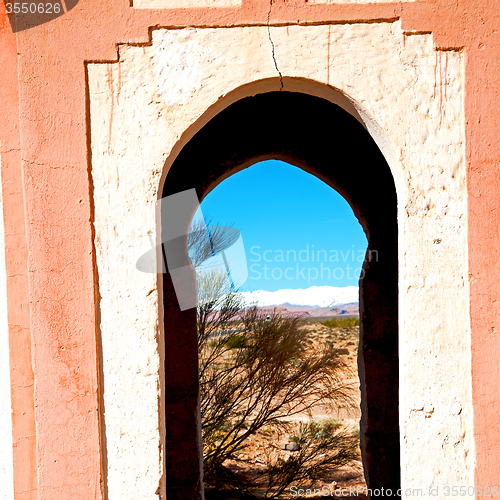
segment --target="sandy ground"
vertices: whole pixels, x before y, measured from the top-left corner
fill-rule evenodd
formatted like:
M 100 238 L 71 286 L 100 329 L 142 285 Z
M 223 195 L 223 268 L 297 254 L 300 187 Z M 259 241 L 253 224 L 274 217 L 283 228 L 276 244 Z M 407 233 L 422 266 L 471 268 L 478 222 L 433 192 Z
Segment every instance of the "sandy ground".
M 332 418 L 340 421 L 342 430 L 359 430 L 360 411 L 359 407 L 360 401 L 359 383 L 357 367 L 358 328 L 331 329 L 314 320 L 308 320 L 306 324 L 309 345 L 311 349 L 321 349 L 327 345 L 331 345 L 335 348 L 341 350 L 339 354 L 347 363 L 350 373 L 346 373 L 344 381 L 355 388 L 355 408 L 341 408 L 333 412 L 325 406 L 318 406 L 312 411 L 312 415 L 304 414 L 298 414 L 289 419 L 292 428 L 286 434 L 273 428 L 264 428 L 249 439 L 248 444 L 238 455 L 236 460 L 227 460 L 224 465 L 239 476 L 243 476 L 255 486 L 257 490 L 266 486 L 265 476 L 266 458 L 268 454 L 279 454 L 283 458 L 290 456 L 293 452 L 280 450 L 278 445 L 288 442 L 289 435 L 296 433 L 301 425 L 305 425 L 311 418 L 315 420 L 326 418 Z M 354 492 L 360 493 L 359 497 L 364 498 L 363 492 L 366 485 L 363 474 L 361 460 L 353 467 L 346 467 L 337 470 L 325 471 L 315 483 L 293 484 L 296 488 L 295 492 L 291 490 L 282 498 L 298 498 L 298 488 L 303 488 L 303 498 L 313 498 L 332 497 L 333 492 L 343 490 L 342 496 L 356 496 Z M 312 491 L 313 486 L 316 491 Z

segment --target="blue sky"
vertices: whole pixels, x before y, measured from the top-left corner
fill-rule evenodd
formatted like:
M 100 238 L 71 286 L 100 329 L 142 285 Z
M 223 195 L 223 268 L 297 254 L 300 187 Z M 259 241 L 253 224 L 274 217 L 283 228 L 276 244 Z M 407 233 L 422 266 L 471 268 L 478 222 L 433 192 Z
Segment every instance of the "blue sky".
M 247 262 L 248 278 L 241 287 L 241 291 L 265 290 L 270 291 L 286 288 L 307 288 L 311 286 L 331 285 L 341 287 L 357 285 L 367 242 L 365 235 L 351 208 L 341 195 L 320 180 L 298 168 L 278 160 L 271 160 L 256 164 L 226 179 L 203 200 L 201 207 L 204 217 L 213 224 L 235 226 L 241 233 Z

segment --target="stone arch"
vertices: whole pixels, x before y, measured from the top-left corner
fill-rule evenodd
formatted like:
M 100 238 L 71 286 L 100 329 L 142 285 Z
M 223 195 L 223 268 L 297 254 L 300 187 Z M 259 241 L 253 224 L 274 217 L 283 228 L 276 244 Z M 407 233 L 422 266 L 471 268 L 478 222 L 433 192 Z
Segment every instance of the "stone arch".
M 360 286 L 361 333 L 359 363 L 362 394 L 362 415 L 361 432 L 364 467 L 370 488 L 400 488 L 400 456 L 398 402 L 398 249 L 397 198 L 393 176 L 381 151 L 367 130 L 357 110 L 349 100 L 340 95 L 333 99 L 304 92 L 304 83 L 290 80 L 283 85 L 296 91 L 269 91 L 239 98 L 207 120 L 185 139 L 168 170 L 162 193 L 163 197 L 195 187 L 200 200 L 222 180 L 238 171 L 266 158 L 280 159 L 299 167 L 323 180 L 346 198 L 364 229 L 368 240 L 368 255 L 376 249 L 378 257 L 364 263 L 365 274 Z M 200 493 L 201 443 L 199 429 L 196 331 L 194 310 L 180 312 L 168 273 L 163 282 L 164 326 L 165 331 L 166 463 L 167 493 L 175 498 L 193 498 Z M 330 87 L 325 93 L 335 94 Z
M 197 118 L 183 131 L 181 136 L 174 144 L 166 161 L 159 181 L 158 198 L 162 196 L 167 175 L 180 152 L 191 139 L 208 123 L 223 110 L 242 99 L 260 94 L 280 91 L 301 93 L 320 98 L 335 104 L 351 115 L 367 130 L 387 161 L 396 182 L 396 192 L 403 181 L 402 168 L 397 159 L 396 154 L 388 138 L 386 133 L 378 123 L 364 107 L 345 91 L 310 78 L 283 76 L 281 79 L 277 77 L 265 78 L 240 85 L 215 99 L 205 108 L 201 109 Z

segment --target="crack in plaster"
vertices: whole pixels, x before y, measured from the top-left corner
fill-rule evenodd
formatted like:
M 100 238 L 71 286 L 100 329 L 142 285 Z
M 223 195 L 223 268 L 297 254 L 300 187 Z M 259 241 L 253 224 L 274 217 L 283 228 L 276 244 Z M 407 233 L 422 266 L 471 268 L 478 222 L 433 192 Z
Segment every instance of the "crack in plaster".
M 269 10 L 268 12 L 267 21 L 267 25 L 268 35 L 272 50 L 272 56 L 274 63 L 274 65 L 279 75 L 280 79 L 280 90 L 283 90 L 283 78 L 282 74 L 279 69 L 277 63 L 275 56 L 275 47 L 271 36 L 270 23 L 270 17 L 272 8 L 273 0 L 270 0 Z

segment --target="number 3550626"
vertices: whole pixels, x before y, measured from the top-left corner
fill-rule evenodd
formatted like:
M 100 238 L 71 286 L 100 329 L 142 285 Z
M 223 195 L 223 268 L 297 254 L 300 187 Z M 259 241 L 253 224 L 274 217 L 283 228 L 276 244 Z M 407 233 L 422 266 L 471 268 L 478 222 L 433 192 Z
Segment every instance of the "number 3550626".
M 56 14 L 60 13 L 62 9 L 61 4 L 57 2 L 53 3 L 35 2 L 17 2 L 13 3 L 6 3 L 7 14 L 31 13 L 32 14 L 38 13 L 41 14 Z

